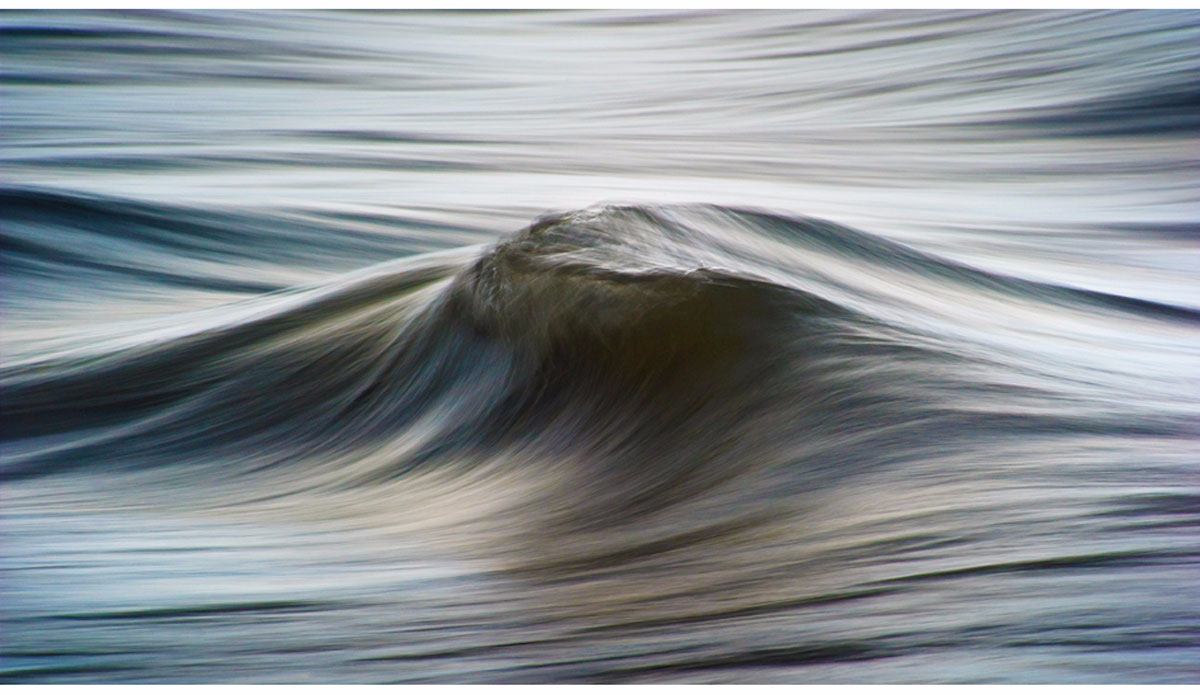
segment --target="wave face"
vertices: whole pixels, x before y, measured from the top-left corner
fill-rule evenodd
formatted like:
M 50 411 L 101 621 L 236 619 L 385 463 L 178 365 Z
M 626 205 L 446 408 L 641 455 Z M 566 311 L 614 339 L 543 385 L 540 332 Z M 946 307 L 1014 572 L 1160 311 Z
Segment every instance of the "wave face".
M 1200 26 L 1197 13 L 563 13 L 534 14 L 41 13 L 3 15 L 6 185 L 0 189 L 4 317 L 0 681 L 21 682 L 1191 682 L 1200 677 L 1200 326 L 1195 86 Z

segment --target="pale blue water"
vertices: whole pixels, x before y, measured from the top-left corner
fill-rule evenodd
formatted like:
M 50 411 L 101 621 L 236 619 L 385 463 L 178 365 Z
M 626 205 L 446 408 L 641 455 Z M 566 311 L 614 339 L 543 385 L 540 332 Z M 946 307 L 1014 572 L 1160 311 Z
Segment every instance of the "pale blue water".
M 3 237 L 3 506 L 0 512 L 0 679 L 7 682 L 1196 682 L 1200 669 L 1200 12 L 609 12 L 492 13 L 5 12 L 0 17 L 0 233 Z

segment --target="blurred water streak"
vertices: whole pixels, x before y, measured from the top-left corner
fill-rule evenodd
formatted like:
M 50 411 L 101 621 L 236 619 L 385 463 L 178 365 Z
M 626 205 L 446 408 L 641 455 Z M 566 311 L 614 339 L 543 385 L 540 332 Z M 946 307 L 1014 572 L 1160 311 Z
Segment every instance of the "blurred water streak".
M 1200 12 L 12 12 L 0 13 L 0 234 L 3 240 L 3 507 L 0 511 L 0 681 L 30 682 L 1196 682 L 1200 652 Z

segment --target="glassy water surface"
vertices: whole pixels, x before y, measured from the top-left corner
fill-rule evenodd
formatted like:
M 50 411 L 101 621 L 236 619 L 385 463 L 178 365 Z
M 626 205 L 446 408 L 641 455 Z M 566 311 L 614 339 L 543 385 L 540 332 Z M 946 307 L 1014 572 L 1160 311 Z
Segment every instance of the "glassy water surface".
M 0 515 L 0 680 L 12 682 L 1196 682 L 1200 665 L 1200 12 L 610 12 L 487 12 L 6 12 L 0 15 L 0 233 L 3 239 L 3 502 Z

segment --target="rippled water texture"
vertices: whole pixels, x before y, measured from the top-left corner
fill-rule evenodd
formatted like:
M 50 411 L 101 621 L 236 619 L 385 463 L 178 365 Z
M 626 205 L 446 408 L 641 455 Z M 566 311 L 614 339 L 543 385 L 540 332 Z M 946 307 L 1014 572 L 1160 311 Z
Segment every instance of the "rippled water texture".
M 6 682 L 1197 682 L 1200 667 L 1200 12 L 1071 13 L 887 12 L 653 13 L 4 13 L 0 15 L 3 484 L 0 517 L 0 679 Z

